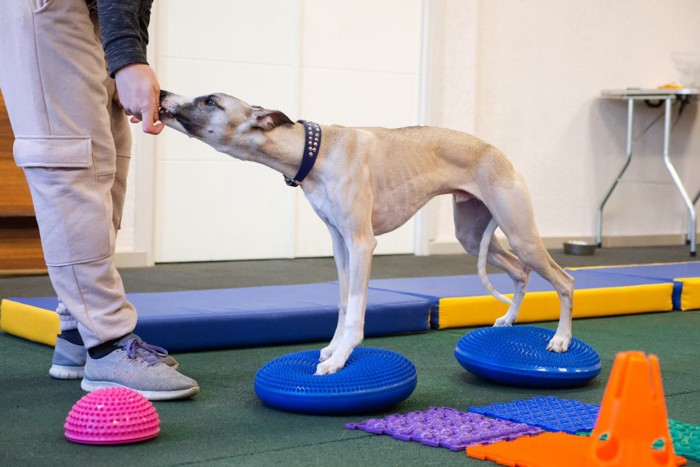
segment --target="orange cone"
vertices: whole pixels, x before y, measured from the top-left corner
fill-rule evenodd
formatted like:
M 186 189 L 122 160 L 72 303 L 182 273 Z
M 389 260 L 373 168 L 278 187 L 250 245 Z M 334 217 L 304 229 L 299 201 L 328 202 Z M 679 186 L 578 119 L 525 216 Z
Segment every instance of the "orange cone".
M 596 424 L 591 435 L 591 446 L 587 456 L 586 466 L 677 466 L 682 458 L 675 455 L 668 424 L 659 360 L 655 355 L 646 356 L 643 352 L 625 352 L 617 355 L 613 367 L 612 373 L 605 392 Z M 659 448 L 652 447 L 660 439 L 664 445 Z

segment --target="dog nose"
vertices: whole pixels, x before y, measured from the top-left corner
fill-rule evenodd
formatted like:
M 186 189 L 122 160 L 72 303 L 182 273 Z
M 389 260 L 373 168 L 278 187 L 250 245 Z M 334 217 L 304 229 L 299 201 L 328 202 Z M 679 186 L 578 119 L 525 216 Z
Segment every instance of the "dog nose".
M 160 98 L 161 100 L 171 94 L 170 92 L 161 89 L 160 92 Z

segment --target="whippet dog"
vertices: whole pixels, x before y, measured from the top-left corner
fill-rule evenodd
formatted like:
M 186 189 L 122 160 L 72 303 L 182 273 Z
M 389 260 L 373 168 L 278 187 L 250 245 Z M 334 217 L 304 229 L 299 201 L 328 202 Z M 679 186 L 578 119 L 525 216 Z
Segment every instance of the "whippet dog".
M 495 326 L 510 326 L 515 321 L 528 284 L 529 274 L 533 270 L 552 284 L 560 299 L 560 316 L 557 331 L 546 347 L 553 352 L 566 352 L 572 337 L 572 302 L 574 281 L 549 255 L 536 228 L 529 194 L 523 179 L 501 151 L 474 136 L 452 130 L 430 127 L 411 127 L 394 129 L 327 126 L 302 121 L 296 124 L 280 111 L 250 105 L 239 99 L 220 93 L 190 99 L 162 90 L 159 117 L 163 124 L 202 141 L 217 150 L 241 160 L 258 162 L 282 173 L 290 186 L 299 185 L 318 216 L 325 222 L 331 234 L 340 290 L 338 323 L 332 340 L 321 352 L 316 375 L 330 374 L 342 369 L 353 350 L 363 341 L 366 298 L 376 237 L 400 227 L 420 208 L 437 195 L 452 194 L 457 239 L 467 252 L 478 257 L 478 273 L 488 292 L 509 305 L 507 312 L 495 321 Z M 498 293 L 491 285 L 486 274 L 486 261 L 508 273 L 515 286 L 512 301 Z M 512 252 L 505 249 L 493 234 L 499 226 L 509 242 Z

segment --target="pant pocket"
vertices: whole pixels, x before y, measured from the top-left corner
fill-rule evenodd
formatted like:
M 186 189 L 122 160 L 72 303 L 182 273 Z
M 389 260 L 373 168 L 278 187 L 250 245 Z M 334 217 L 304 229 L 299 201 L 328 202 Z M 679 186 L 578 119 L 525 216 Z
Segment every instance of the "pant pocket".
M 52 0 L 31 0 L 32 6 L 32 8 L 35 14 L 40 13 L 47 9 Z
M 114 232 L 112 225 L 112 206 L 110 192 L 114 177 L 96 176 L 92 156 L 92 145 L 89 137 L 29 137 L 17 136 L 14 145 L 14 155 L 17 165 L 23 168 L 29 185 L 40 230 L 46 263 L 50 266 L 60 266 L 96 260 L 110 255 L 114 241 Z

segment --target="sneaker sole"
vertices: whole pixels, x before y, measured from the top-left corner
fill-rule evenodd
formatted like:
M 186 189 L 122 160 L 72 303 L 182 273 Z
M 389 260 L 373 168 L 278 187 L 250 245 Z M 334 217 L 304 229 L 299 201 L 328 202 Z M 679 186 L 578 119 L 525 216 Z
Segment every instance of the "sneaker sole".
M 55 365 L 55 364 L 50 367 L 49 374 L 52 378 L 62 380 L 74 380 L 82 378 L 84 374 L 84 367 L 67 366 Z
M 151 401 L 157 401 L 174 400 L 188 398 L 196 395 L 199 391 L 199 386 L 196 386 L 179 390 L 167 391 L 150 391 L 140 390 L 108 381 L 93 381 L 83 378 L 81 385 L 82 389 L 87 392 L 91 392 L 102 388 L 113 387 L 125 387 L 134 390 Z
M 52 378 L 62 380 L 75 380 L 83 378 L 84 374 L 84 367 L 63 366 L 53 364 L 49 370 L 49 374 Z M 179 363 L 175 361 L 175 363 L 169 366 L 176 371 L 179 367 Z

